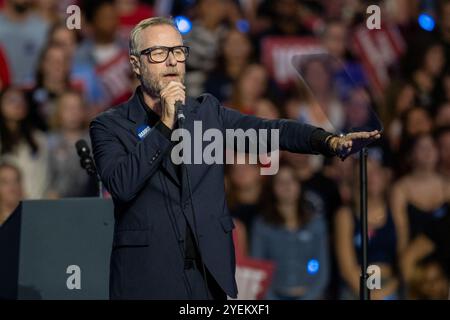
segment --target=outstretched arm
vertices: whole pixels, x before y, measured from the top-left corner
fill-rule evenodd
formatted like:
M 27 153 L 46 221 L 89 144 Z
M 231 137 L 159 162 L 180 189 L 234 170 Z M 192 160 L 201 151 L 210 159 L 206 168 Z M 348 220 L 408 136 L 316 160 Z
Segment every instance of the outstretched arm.
M 267 141 L 249 141 L 252 143 L 266 144 L 269 152 L 277 148 L 272 145 L 270 137 L 273 130 L 278 130 L 279 134 L 279 149 L 297 153 L 320 154 L 327 156 L 338 155 L 342 160 L 352 153 L 352 149 L 357 141 L 362 143 L 380 138 L 380 132 L 376 131 L 368 132 L 356 132 L 341 136 L 328 132 L 318 127 L 292 120 L 284 119 L 269 120 L 250 115 L 246 115 L 234 110 L 220 105 L 216 98 L 210 96 L 219 107 L 219 113 L 225 130 L 230 129 L 241 129 L 245 131 L 249 129 L 267 129 Z

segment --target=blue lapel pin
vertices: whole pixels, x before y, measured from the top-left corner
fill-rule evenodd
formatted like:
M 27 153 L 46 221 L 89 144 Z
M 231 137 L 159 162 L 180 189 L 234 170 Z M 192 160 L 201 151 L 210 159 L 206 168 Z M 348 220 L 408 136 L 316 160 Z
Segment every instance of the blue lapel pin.
M 136 132 L 137 135 L 140 140 L 143 140 L 148 134 L 151 130 L 150 126 L 144 124 L 137 127 Z

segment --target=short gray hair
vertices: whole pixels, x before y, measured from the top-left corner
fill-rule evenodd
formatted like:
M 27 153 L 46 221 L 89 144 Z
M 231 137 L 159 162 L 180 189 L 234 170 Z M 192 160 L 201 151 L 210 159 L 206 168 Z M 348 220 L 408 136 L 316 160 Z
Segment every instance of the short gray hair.
M 172 18 L 162 17 L 153 17 L 142 20 L 138 23 L 132 30 L 130 34 L 129 47 L 129 55 L 139 56 L 138 48 L 139 36 L 142 30 L 152 26 L 161 25 L 167 25 L 171 26 L 178 31 L 178 29 Z

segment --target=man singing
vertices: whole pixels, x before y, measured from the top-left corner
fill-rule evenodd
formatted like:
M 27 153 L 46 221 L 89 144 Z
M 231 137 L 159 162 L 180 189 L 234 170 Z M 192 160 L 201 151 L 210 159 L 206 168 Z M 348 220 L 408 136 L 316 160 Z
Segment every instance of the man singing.
M 171 138 L 172 132 L 179 126 L 176 107 L 182 105 L 184 118 L 183 127 L 193 135 L 194 121 L 201 122 L 203 129 L 215 128 L 223 132 L 227 129 L 279 130 L 279 149 L 299 153 L 334 155 L 338 152 L 351 151 L 353 139 L 376 139 L 380 135 L 377 131 L 349 134 L 342 137 L 331 134 L 319 128 L 289 120 L 266 120 L 242 114 L 234 110 L 223 107 L 215 97 L 209 94 L 204 94 L 196 98 L 186 97 L 184 84 L 185 64 L 190 49 L 184 45 L 182 37 L 171 19 L 156 17 L 141 21 L 132 31 L 130 37 L 130 63 L 141 84 L 130 100 L 101 114 L 91 123 L 90 132 L 98 173 L 114 200 L 115 212 L 115 227 L 110 269 L 110 299 L 224 299 L 237 296 L 237 288 L 235 280 L 235 257 L 232 233 L 234 226 L 227 207 L 224 186 L 224 164 L 175 164 L 170 154 L 174 144 Z

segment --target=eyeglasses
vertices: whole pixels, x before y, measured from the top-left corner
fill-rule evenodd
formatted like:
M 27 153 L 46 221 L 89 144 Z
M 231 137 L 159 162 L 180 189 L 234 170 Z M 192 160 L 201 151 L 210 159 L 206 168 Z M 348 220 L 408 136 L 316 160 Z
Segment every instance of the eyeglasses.
M 139 54 L 142 55 L 146 55 L 150 63 L 160 63 L 166 61 L 168 57 L 170 52 L 172 52 L 177 62 L 185 62 L 189 54 L 189 47 L 185 46 L 177 46 L 173 47 L 157 46 L 158 47 L 153 47 L 142 50 Z

